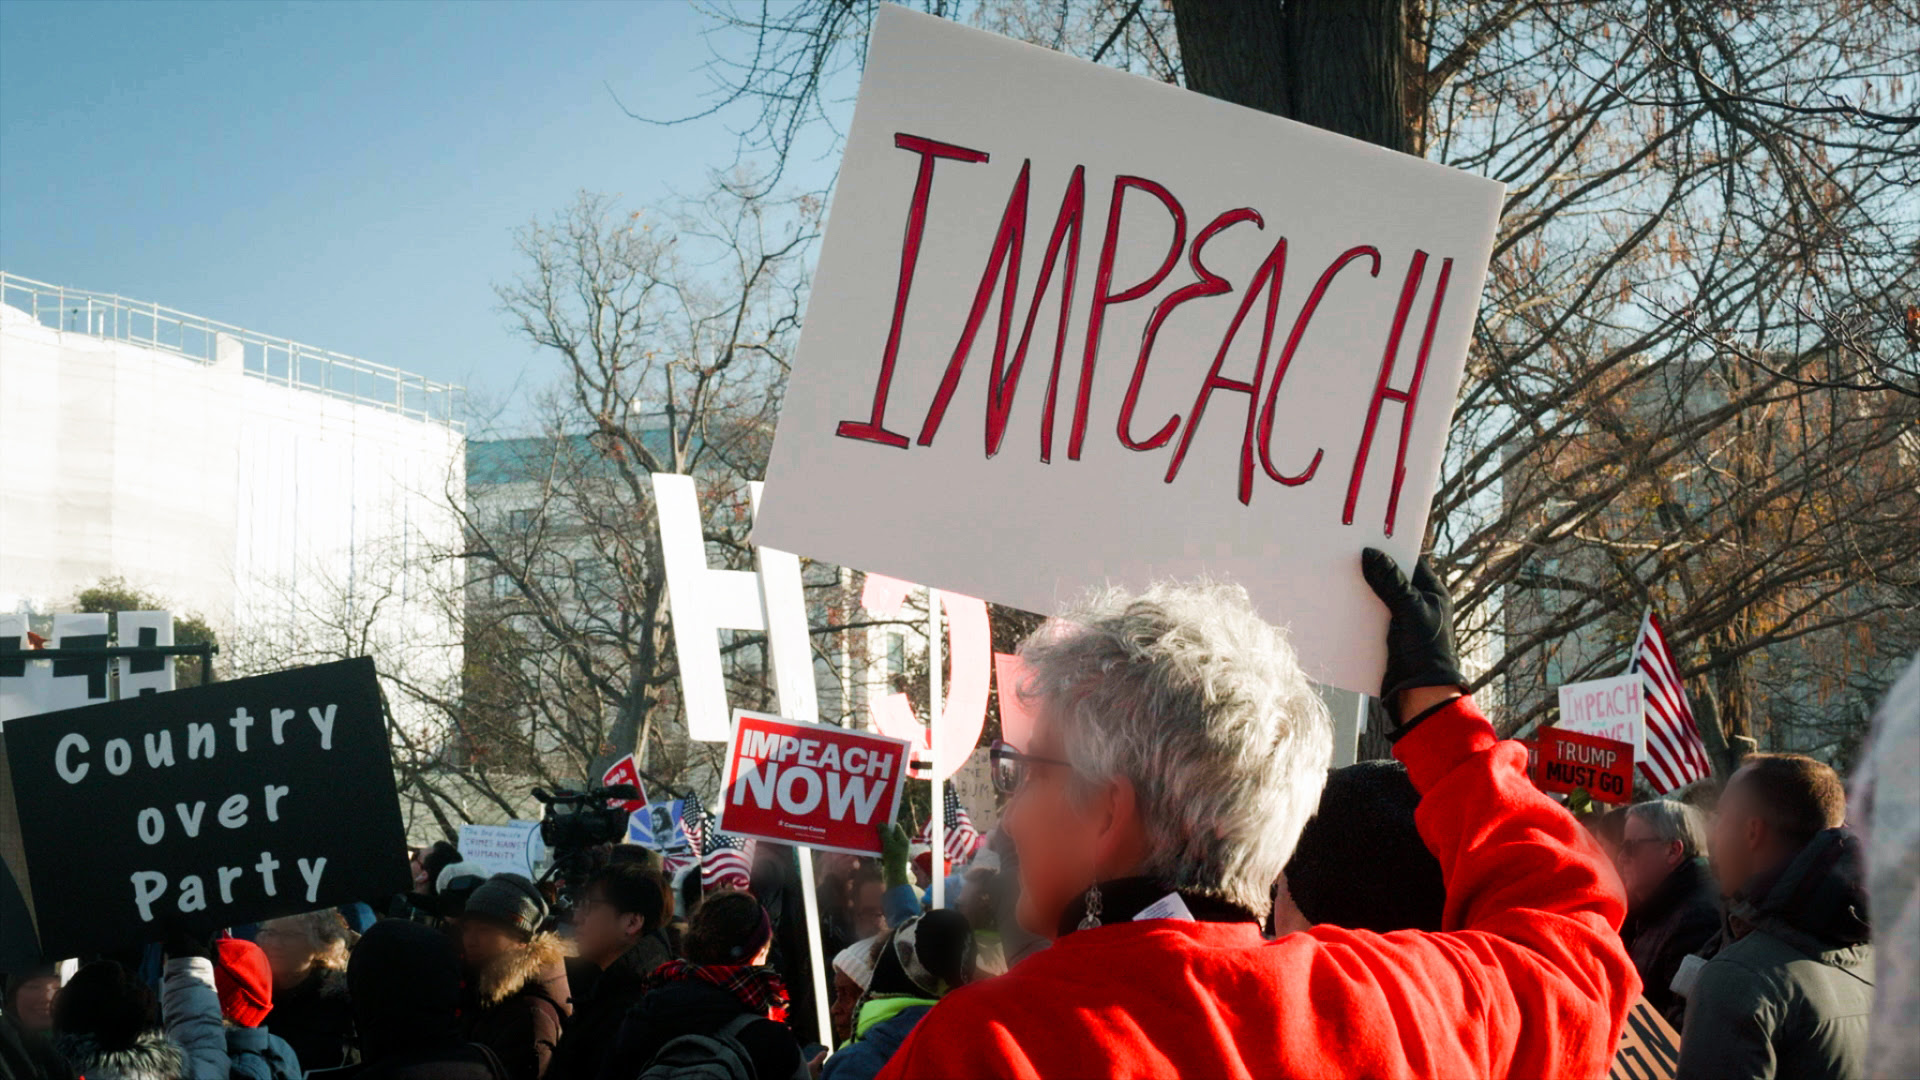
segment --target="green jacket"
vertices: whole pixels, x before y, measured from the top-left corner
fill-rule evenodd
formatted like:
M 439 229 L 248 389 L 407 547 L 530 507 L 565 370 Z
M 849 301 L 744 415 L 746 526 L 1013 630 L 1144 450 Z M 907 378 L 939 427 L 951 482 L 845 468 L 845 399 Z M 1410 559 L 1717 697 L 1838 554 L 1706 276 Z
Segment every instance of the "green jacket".
M 1729 902 L 1725 931 L 1707 950 L 1711 954 L 1689 991 L 1676 1080 L 1729 1080 L 1782 1077 L 1841 1080 L 1865 1076 L 1868 1020 L 1873 1000 L 1872 961 L 1857 839 L 1840 829 L 1822 833 L 1777 875 L 1762 877 Z

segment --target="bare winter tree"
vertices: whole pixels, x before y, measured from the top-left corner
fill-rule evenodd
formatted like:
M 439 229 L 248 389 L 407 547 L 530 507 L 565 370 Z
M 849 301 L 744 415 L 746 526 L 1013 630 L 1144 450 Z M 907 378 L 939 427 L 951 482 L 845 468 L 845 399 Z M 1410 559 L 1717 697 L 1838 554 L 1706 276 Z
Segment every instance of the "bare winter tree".
M 1422 0 L 1062 0 L 922 0 L 924 10 L 1503 180 L 1509 193 L 1429 535 L 1506 731 L 1522 731 L 1552 716 L 1556 682 L 1620 670 L 1644 607 L 1660 609 L 1723 769 L 1741 738 L 1845 756 L 1861 709 L 1883 686 L 1920 610 L 1920 493 L 1914 481 L 1920 398 L 1920 202 L 1920 11 L 1892 0 L 1592 0 L 1477 0 L 1445 6 Z M 851 93 L 877 4 L 863 0 L 713 7 L 715 106 L 750 110 L 741 150 L 785 159 L 805 132 L 831 127 Z

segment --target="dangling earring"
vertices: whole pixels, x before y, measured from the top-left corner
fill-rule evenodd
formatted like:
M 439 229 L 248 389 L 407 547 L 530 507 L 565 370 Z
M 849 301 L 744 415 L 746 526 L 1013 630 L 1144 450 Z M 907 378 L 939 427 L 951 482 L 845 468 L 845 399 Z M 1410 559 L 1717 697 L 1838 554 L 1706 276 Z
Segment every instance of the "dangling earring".
M 1102 926 L 1102 895 L 1097 881 L 1088 891 L 1085 897 L 1085 913 L 1075 929 L 1085 930 Z

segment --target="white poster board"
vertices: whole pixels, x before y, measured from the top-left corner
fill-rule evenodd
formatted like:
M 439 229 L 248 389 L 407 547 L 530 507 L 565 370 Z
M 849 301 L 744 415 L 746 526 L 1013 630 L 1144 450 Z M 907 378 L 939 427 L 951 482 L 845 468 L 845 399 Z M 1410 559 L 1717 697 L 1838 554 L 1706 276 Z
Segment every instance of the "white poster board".
M 488 874 L 514 873 L 533 878 L 537 877 L 536 867 L 545 858 L 545 847 L 540 835 L 540 823 L 536 821 L 514 821 L 504 825 L 487 825 L 465 824 L 460 827 L 458 846 L 462 861 L 479 864 Z
M 1643 678 L 1638 672 L 1620 676 L 1563 685 L 1558 688 L 1560 717 L 1556 725 L 1560 729 L 1617 740 L 1633 746 L 1637 762 L 1645 762 Z
M 1246 585 L 1266 618 L 1289 625 L 1310 676 L 1345 688 L 1378 692 L 1387 614 L 1360 577 L 1359 551 L 1377 545 L 1409 564 L 1420 545 L 1504 191 L 1496 182 L 904 9 L 881 8 L 756 523 L 755 543 L 1043 613 L 1090 585 L 1212 574 Z M 848 514 L 845 493 L 887 513 Z

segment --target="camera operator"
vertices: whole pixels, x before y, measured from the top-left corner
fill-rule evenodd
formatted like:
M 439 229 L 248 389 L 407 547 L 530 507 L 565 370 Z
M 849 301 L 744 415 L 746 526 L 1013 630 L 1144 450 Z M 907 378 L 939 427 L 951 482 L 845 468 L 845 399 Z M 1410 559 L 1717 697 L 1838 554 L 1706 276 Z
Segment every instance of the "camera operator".
M 551 792 L 535 787 L 530 794 L 545 806 L 541 827 L 541 838 L 553 855 L 552 865 L 541 881 L 554 883 L 556 915 L 565 920 L 580 897 L 582 888 L 603 862 L 595 854 L 606 845 L 618 843 L 627 836 L 629 811 L 619 806 L 609 806 L 609 802 L 639 799 L 639 791 L 631 785 L 614 785 L 577 792 L 566 790 Z
M 612 861 L 590 877 L 572 914 L 574 944 L 580 960 L 600 969 L 590 988 L 576 995 L 573 1015 L 555 1053 L 548 1075 L 551 1080 L 593 1080 L 598 1074 L 627 1011 L 644 997 L 647 977 L 660 965 L 675 957 L 664 927 L 672 912 L 669 887 L 663 876 L 635 861 Z

